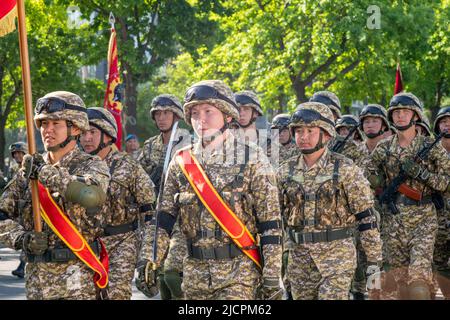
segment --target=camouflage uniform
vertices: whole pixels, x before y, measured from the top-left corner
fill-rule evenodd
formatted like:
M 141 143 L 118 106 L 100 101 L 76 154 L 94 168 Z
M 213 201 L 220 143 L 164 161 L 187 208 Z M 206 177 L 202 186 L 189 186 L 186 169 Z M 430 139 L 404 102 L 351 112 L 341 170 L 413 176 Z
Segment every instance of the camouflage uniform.
M 288 239 L 286 245 L 289 252 L 286 277 L 291 287 L 293 299 L 348 299 L 348 294 L 356 265 L 356 250 L 352 235 L 356 224 L 361 231 L 361 241 L 369 261 L 377 264 L 381 259 L 381 245 L 372 206 L 374 203 L 370 187 L 361 170 L 348 159 L 325 148 L 323 155 L 311 168 L 307 168 L 302 154 L 292 157 L 279 170 L 278 175 L 281 205 L 283 216 L 287 224 Z M 312 110 L 328 119 L 332 119 L 331 111 L 322 103 L 302 103 L 297 110 Z M 334 127 L 319 121 L 305 122 L 292 120 L 291 128 L 298 126 L 319 126 L 334 136 Z
M 408 178 L 405 183 L 412 188 L 421 192 L 423 200 L 419 203 L 399 193 L 396 205 L 400 214 L 392 214 L 385 205 L 384 213 L 391 215 L 390 224 L 385 226 L 386 238 L 388 271 L 394 278 L 398 287 L 399 298 L 404 298 L 419 286 L 421 288 L 432 283 L 432 259 L 437 227 L 437 219 L 435 207 L 431 201 L 431 194 L 434 190 L 445 191 L 449 183 L 450 162 L 446 152 L 441 145 L 436 145 L 431 151 L 425 161 L 419 161 L 430 173 L 425 180 Z M 417 135 L 408 146 L 403 148 L 399 144 L 398 135 L 396 134 L 383 140 L 378 144 L 365 165 L 368 175 L 379 176 L 386 176 L 386 186 L 399 174 L 400 169 L 408 159 L 412 159 L 425 144 L 429 144 L 434 140 L 428 137 Z M 394 96 L 391 100 L 388 116 L 390 120 L 392 113 L 395 109 L 412 109 L 420 118 L 422 115 L 422 109 L 420 101 L 410 93 L 402 93 Z M 411 101 L 407 104 L 394 102 L 402 98 Z
M 103 217 L 100 211 L 88 212 L 84 207 L 66 200 L 65 193 L 69 184 L 76 180 L 84 180 L 86 185 L 97 185 L 105 193 L 109 182 L 109 175 L 107 165 L 97 157 L 90 156 L 76 147 L 61 158 L 57 163 L 51 164 L 48 158 L 48 154 L 43 155 L 45 164 L 40 170 L 38 178 L 43 185 L 48 188 L 55 202 L 63 209 L 70 220 L 90 245 L 97 249 L 92 243 L 102 232 Z M 92 270 L 76 257 L 62 262 L 32 262 L 37 256 L 28 255 L 26 286 L 26 294 L 28 299 L 95 299 L 96 293 Z M 31 193 L 28 187 L 28 182 L 24 177 L 24 171 L 20 170 L 13 180 L 8 185 L 0 201 L 0 210 L 6 213 L 9 218 L 0 222 L 0 240 L 5 243 L 9 248 L 21 248 L 21 238 L 25 232 L 33 230 L 34 226 L 31 205 Z M 83 131 L 89 129 L 87 115 L 79 111 L 67 110 L 52 113 L 42 112 L 35 115 L 36 126 L 40 127 L 40 121 L 44 119 L 64 119 L 71 122 Z M 51 99 L 56 98 L 62 99 L 67 103 L 84 108 L 84 103 L 78 96 L 67 92 L 54 92 L 43 97 Z M 43 222 L 43 232 L 48 233 L 48 251 L 57 248 L 64 248 L 68 250 L 66 246 L 50 228 L 47 224 Z M 72 136 L 68 128 L 68 136 Z
M 114 147 L 107 155 L 104 160 L 108 166 L 111 177 L 105 204 L 102 211 L 105 221 L 105 234 L 102 238 L 108 251 L 109 261 L 109 278 L 108 295 L 111 300 L 130 300 L 132 293 L 132 281 L 134 276 L 139 247 L 138 235 L 137 230 L 141 214 L 145 214 L 151 210 L 156 197 L 153 183 L 137 161 L 136 161 L 127 153 L 117 151 Z M 88 108 L 89 123 L 97 128 L 112 138 L 111 143 L 114 143 L 117 138 L 117 126 L 113 115 L 107 110 L 103 108 Z
M 134 160 L 138 161 L 140 154 L 141 156 L 142 150 L 140 147 L 139 149 L 138 149 L 134 151 L 129 154 Z
M 213 217 L 201 203 L 177 163 L 173 159 L 169 166 L 167 177 L 158 218 L 165 227 L 158 229 L 158 252 L 156 264 L 159 265 L 169 244 L 171 229 L 179 213 L 181 229 L 187 240 L 189 255 L 183 262 L 183 279 L 182 288 L 187 299 L 255 299 L 257 290 L 261 283 L 261 272 L 253 261 L 239 251 L 236 256 L 220 259 L 216 256 L 210 259 L 194 258 L 193 250 L 207 253 L 207 249 L 215 248 L 214 252 L 227 248 L 227 252 L 237 250 L 229 236 L 223 232 Z M 230 207 L 253 235 L 257 234 L 258 223 L 273 221 L 279 227 L 267 228 L 262 232 L 262 236 L 278 236 L 279 243 L 263 245 L 264 266 L 262 272 L 263 279 L 278 279 L 281 265 L 280 213 L 278 203 L 275 175 L 266 157 L 256 157 L 257 150 L 253 147 L 241 144 L 230 133 L 222 146 L 210 151 L 204 149 L 200 141 L 189 147 L 204 169 L 212 184 Z M 219 98 L 211 98 L 203 100 L 195 100 L 185 99 L 184 110 L 186 122 L 190 125 L 190 108 L 197 103 L 208 103 L 215 106 L 225 114 L 237 119 L 238 115 L 237 109 L 231 103 Z M 207 86 L 218 91 L 230 101 L 234 100 L 231 90 L 221 81 L 208 80 L 200 82 L 187 91 L 193 90 L 198 86 Z M 246 154 L 252 155 L 249 160 L 242 164 Z

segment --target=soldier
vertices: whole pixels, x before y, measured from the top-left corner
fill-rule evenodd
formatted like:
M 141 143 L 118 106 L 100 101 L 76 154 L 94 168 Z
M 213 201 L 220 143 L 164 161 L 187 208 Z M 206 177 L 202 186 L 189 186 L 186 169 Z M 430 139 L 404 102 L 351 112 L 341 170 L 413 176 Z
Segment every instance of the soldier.
M 290 131 L 288 127 L 290 122 L 290 114 L 278 114 L 273 118 L 271 127 L 271 131 L 278 130 L 278 140 L 274 140 L 279 142 L 279 153 L 280 159 L 279 163 L 281 163 L 292 156 L 293 153 L 297 151 L 297 149 L 291 135 Z
M 80 140 L 82 148 L 91 155 L 97 155 L 107 163 L 111 177 L 105 204 L 102 211 L 105 219 L 104 235 L 102 239 L 106 246 L 109 258 L 109 280 L 108 295 L 111 300 L 130 300 L 132 293 L 132 282 L 136 268 L 139 247 L 137 231 L 140 215 L 150 214 L 155 200 L 154 185 L 139 163 L 128 154 L 111 147 L 117 140 L 117 124 L 114 117 L 107 109 L 94 107 L 87 109 L 90 129 L 83 133 Z
M 417 130 L 419 134 L 424 135 L 429 137 L 432 136 L 429 119 L 427 118 L 425 114 L 423 114 L 423 121 L 418 121 L 416 125 L 416 130 Z
M 443 195 L 441 204 L 436 205 L 438 217 L 438 228 L 435 245 L 434 254 L 434 265 L 438 273 L 436 277 L 442 293 L 448 301 L 450 298 L 450 265 L 448 264 L 450 256 L 450 193 L 448 192 Z M 434 123 L 434 133 L 437 135 L 445 131 L 447 132 L 441 141 L 441 143 L 447 152 L 447 154 L 450 158 L 450 106 L 440 108 Z
M 270 137 L 268 135 L 266 130 L 257 130 L 255 121 L 258 117 L 263 116 L 263 111 L 261 107 L 260 102 L 256 94 L 252 91 L 245 90 L 235 93 L 235 98 L 239 111 L 239 117 L 238 121 L 240 128 L 239 133 L 240 137 L 246 141 L 260 146 L 270 160 L 275 164 L 272 158 L 272 155 L 274 158 L 278 157 L 277 150 L 273 150 L 276 144 L 272 146 Z
M 15 163 L 12 167 L 11 165 L 7 174 L 7 181 L 10 181 L 15 175 L 22 165 L 22 163 L 24 155 L 28 153 L 28 147 L 26 143 L 24 142 L 19 141 L 10 145 L 9 149 L 12 160 L 13 158 Z
M 432 283 L 432 264 L 433 250 L 437 228 L 436 210 L 432 202 L 431 195 L 435 190 L 443 192 L 449 189 L 449 183 L 450 161 L 446 152 L 442 146 L 438 144 L 431 148 L 425 159 L 417 159 L 418 151 L 431 144 L 433 140 L 427 137 L 416 134 L 416 123 L 423 120 L 423 109 L 422 104 L 417 97 L 410 93 L 403 92 L 393 96 L 390 102 L 388 112 L 388 118 L 398 130 L 397 134 L 379 142 L 365 166 L 368 171 L 369 179 L 374 189 L 387 186 L 382 196 L 383 202 L 387 204 L 383 213 L 391 215 L 389 228 L 386 232 L 387 260 L 387 265 L 386 271 L 396 282 L 386 281 L 384 286 L 386 291 L 396 292 L 401 299 L 430 299 L 430 287 Z M 395 190 L 392 186 L 392 180 L 399 175 L 401 170 L 408 178 Z
M 163 94 L 156 97 L 152 100 L 150 114 L 156 125 L 160 131 L 160 134 L 145 141 L 143 149 L 139 159 L 141 164 L 155 184 L 156 189 L 159 194 L 164 163 L 172 130 L 175 122 L 180 120 L 184 117 L 180 101 L 173 95 Z M 162 299 L 181 298 L 181 291 L 180 287 L 181 283 L 182 261 L 187 254 L 184 237 L 180 231 L 177 223 L 174 228 L 169 251 L 160 270 L 158 270 L 159 278 L 158 282 L 160 289 Z M 190 138 L 184 130 L 177 128 L 176 137 L 175 136 L 176 143 L 170 151 L 172 156 L 176 150 L 190 143 Z M 136 282 L 139 289 L 150 298 L 157 294 L 157 288 L 152 286 L 142 279 L 143 273 L 140 272 Z M 153 242 L 153 227 L 149 218 L 146 221 L 146 237 L 144 240 L 148 245 Z M 144 265 L 140 260 L 138 264 L 141 271 Z M 141 256 L 145 256 L 144 252 Z
M 128 134 L 125 140 L 126 146 L 126 151 L 134 160 L 138 160 L 139 157 L 142 151 L 139 145 L 138 137 L 137 136 L 133 134 Z
M 155 260 L 148 256 L 149 261 L 147 270 L 159 266 L 169 243 L 170 235 L 178 213 L 180 217 L 180 227 L 187 239 L 188 255 L 183 262 L 183 279 L 182 288 L 186 299 L 255 299 L 259 286 L 264 297 L 273 297 L 280 293 L 279 280 L 281 261 L 281 226 L 275 175 L 267 157 L 255 155 L 259 152 L 254 145 L 243 144 L 233 137 L 228 127 L 231 120 L 239 117 L 238 109 L 232 91 L 224 82 L 217 80 L 208 80 L 197 83 L 188 89 L 183 105 L 186 122 L 192 126 L 199 139 L 196 143 L 179 151 L 169 165 L 160 210 L 157 217 L 157 248 Z M 258 233 L 259 243 L 254 242 Z M 260 263 L 263 252 L 264 264 Z M 258 245 L 263 247 L 258 252 Z
M 291 288 L 293 299 L 348 299 L 348 294 L 356 266 L 356 254 L 352 234 L 356 223 L 361 233 L 361 241 L 368 259 L 367 276 L 378 275 L 381 258 L 381 246 L 373 208 L 373 199 L 369 183 L 365 178 L 361 169 L 354 165 L 348 158 L 328 150 L 327 143 L 336 135 L 332 111 L 325 104 L 314 102 L 308 102 L 299 105 L 291 118 L 291 132 L 301 153 L 294 156 L 282 165 L 278 173 L 281 205 L 283 217 L 287 222 L 288 246 L 289 253 L 286 276 Z
M 77 141 L 81 133 L 89 129 L 88 119 L 84 103 L 78 95 L 64 91 L 50 92 L 37 101 L 34 119 L 36 126 L 40 132 L 47 153 L 42 157 L 38 154 L 24 156 L 24 166 L 6 188 L 0 201 L 0 209 L 4 217 L 0 223 L 0 240 L 12 248 L 25 251 L 27 258 L 26 294 L 28 299 L 94 299 L 102 295 L 107 284 L 107 272 L 102 258 L 105 253 L 97 239 L 102 233 L 103 217 L 99 209 L 103 205 L 109 180 L 108 166 L 97 157 L 86 154 L 77 147 Z M 33 231 L 34 225 L 31 204 L 31 193 L 28 187 L 28 177 L 39 181 L 41 212 L 46 221 L 43 225 L 42 232 Z M 103 254 L 99 260 L 98 254 Z
M 351 159 L 355 162 L 360 156 L 359 151 L 359 144 L 354 137 L 358 136 L 362 141 L 362 134 L 359 128 L 359 119 L 352 115 L 344 115 L 336 121 L 336 126 L 337 136 L 330 145 L 330 150 L 340 153 L 347 157 Z

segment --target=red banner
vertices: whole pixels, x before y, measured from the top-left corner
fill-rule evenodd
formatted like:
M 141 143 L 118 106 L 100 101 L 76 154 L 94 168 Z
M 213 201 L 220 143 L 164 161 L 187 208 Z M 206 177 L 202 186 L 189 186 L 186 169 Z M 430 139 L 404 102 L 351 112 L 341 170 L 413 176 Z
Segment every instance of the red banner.
M 200 200 L 221 227 L 243 252 L 246 255 L 261 269 L 261 258 L 255 240 L 246 227 L 219 195 L 212 184 L 201 166 L 192 154 L 190 150 L 182 150 L 176 155 L 176 160 L 181 169 Z
M 400 63 L 397 64 L 396 77 L 395 82 L 394 95 L 403 91 L 402 74 L 401 75 Z
M 11 32 L 15 29 L 15 19 L 17 16 L 17 5 L 16 0 L 0 0 L 0 37 L 5 35 Z
M 113 115 L 116 120 L 118 129 L 118 135 L 116 143 L 117 148 L 121 151 L 122 131 L 122 122 L 121 118 L 122 106 L 122 101 L 121 84 L 118 63 L 118 55 L 117 48 L 116 33 L 114 28 L 112 28 L 108 51 L 108 78 L 106 91 L 104 101 L 104 107 L 108 109 Z
M 95 272 L 94 279 L 95 284 L 100 288 L 105 288 L 108 284 L 109 261 L 106 249 L 104 245 L 99 239 L 101 245 L 100 256 L 100 260 L 95 254 L 85 239 L 76 228 L 61 209 L 55 202 L 47 189 L 40 183 L 38 183 L 41 213 L 44 220 L 56 234 L 79 259 L 86 265 Z

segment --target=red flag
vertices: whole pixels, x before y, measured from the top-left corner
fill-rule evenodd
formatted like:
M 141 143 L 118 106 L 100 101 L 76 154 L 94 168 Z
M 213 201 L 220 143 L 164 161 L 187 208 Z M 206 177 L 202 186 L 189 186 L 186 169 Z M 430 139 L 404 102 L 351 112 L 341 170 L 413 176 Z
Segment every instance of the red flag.
M 0 37 L 5 35 L 11 32 L 15 29 L 15 19 L 17 16 L 17 5 L 16 0 L 0 0 Z
M 395 82 L 394 95 L 398 93 L 403 91 L 402 74 L 401 75 L 400 63 L 397 64 L 396 77 Z
M 122 112 L 122 95 L 120 90 L 121 86 L 118 62 L 117 45 L 115 28 L 111 28 L 111 35 L 109 43 L 108 56 L 108 76 L 107 87 L 105 95 L 104 103 L 104 107 L 108 109 L 113 115 L 116 120 L 117 124 L 118 130 L 116 145 L 119 150 L 121 150 L 122 130 L 121 112 Z

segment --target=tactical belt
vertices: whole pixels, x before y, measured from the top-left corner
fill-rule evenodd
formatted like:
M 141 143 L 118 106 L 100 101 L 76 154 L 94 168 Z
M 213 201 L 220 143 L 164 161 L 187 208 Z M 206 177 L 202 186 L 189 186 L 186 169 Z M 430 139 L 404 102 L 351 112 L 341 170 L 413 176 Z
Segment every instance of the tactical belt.
M 34 263 L 65 263 L 74 260 L 78 260 L 77 256 L 68 248 L 66 247 L 64 248 L 58 248 L 50 249 L 46 250 L 43 255 L 26 254 L 27 262 Z M 95 241 L 89 245 L 95 254 L 95 255 L 99 256 L 100 252 L 99 243 Z
M 228 244 L 220 247 L 212 247 L 204 248 L 192 245 L 192 241 L 187 241 L 187 247 L 188 255 L 196 259 L 203 260 L 218 260 L 225 259 L 229 260 L 243 254 L 241 250 L 233 243 Z
M 418 201 L 411 199 L 404 195 L 400 193 L 397 198 L 396 203 L 397 204 L 402 204 L 408 206 L 413 206 L 411 205 L 418 206 L 424 205 L 428 204 L 432 204 L 432 200 L 431 196 L 427 196 L 423 197 L 420 201 Z
M 109 225 L 104 228 L 104 235 L 107 236 L 111 236 L 120 234 L 124 234 L 129 232 L 137 230 L 138 226 L 138 223 L 139 222 L 135 221 L 130 223 L 114 226 Z
M 291 240 L 297 244 L 311 243 L 328 242 L 352 237 L 353 235 L 351 228 L 345 228 L 336 230 L 332 230 L 321 232 L 297 232 L 288 226 L 287 231 L 289 236 Z
M 319 220 L 315 219 L 308 219 L 304 220 L 300 220 L 297 224 L 297 225 L 302 227 L 307 226 L 313 226 L 319 224 Z

